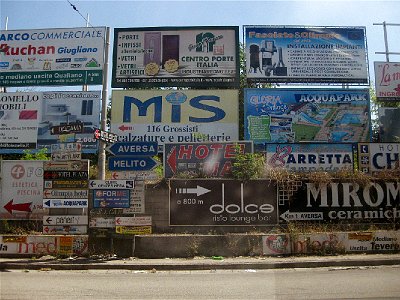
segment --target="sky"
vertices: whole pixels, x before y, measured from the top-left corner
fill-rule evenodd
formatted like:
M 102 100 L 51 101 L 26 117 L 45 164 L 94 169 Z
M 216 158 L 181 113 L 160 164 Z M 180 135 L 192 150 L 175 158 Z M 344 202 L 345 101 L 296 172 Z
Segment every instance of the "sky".
M 110 27 L 113 34 L 113 28 L 181 26 L 239 26 L 240 34 L 240 40 L 243 41 L 242 33 L 243 25 L 342 26 L 366 26 L 370 78 L 373 82 L 373 61 L 386 61 L 386 55 L 374 53 L 385 51 L 384 34 L 383 26 L 374 23 L 400 24 L 400 1 L 371 0 L 363 1 L 352 1 L 348 0 L 334 1 L 321 1 L 317 0 L 301 1 L 227 1 L 223 0 L 181 1 L 137 1 L 133 0 L 113 1 L 73 0 L 30 1 L 14 0 L 0 0 L 0 30 L 6 30 L 85 27 L 88 19 L 90 27 L 105 26 Z M 387 25 L 388 51 L 400 53 L 400 26 Z M 400 61 L 400 55 L 390 55 L 390 61 Z M 110 48 L 110 57 L 113 52 Z M 77 10 L 73 9 L 73 4 Z

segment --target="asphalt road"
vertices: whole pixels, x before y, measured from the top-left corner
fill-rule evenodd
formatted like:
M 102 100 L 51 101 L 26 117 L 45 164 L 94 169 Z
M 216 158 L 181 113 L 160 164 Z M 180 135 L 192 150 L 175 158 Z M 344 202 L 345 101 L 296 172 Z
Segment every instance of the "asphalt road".
M 213 299 L 400 299 L 400 266 L 382 266 L 378 267 L 361 267 L 300 269 L 260 270 L 247 270 L 173 271 L 163 272 L 155 271 L 101 270 L 73 271 L 57 271 L 44 269 L 38 271 L 16 270 L 0 272 L 0 286 L 1 290 L 0 299 L 4 300 L 9 299 L 75 299 Z

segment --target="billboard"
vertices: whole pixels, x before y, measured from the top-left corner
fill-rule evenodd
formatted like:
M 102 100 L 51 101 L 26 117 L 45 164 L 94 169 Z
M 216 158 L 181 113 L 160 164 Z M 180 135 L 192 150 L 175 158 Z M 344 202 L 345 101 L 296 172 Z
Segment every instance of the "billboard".
M 314 143 L 295 143 L 291 144 L 265 144 L 266 158 L 266 164 L 267 168 L 277 169 L 279 168 L 294 172 L 313 172 L 317 171 L 326 172 L 336 172 L 340 170 L 349 170 L 353 171 L 353 165 L 354 161 L 353 156 L 353 144 Z
M 113 90 L 112 95 L 111 126 L 111 131 L 118 135 L 120 142 L 157 142 L 159 146 L 165 143 L 221 142 L 238 140 L 239 128 L 238 122 L 239 118 L 239 102 L 237 90 L 125 90 L 121 91 Z
M 37 145 L 37 134 L 39 123 L 42 117 L 41 105 L 42 99 L 42 94 L 37 92 L 27 93 L 17 93 L 0 93 L 0 149 L 12 149 L 16 148 L 27 149 L 36 149 Z
M 374 174 L 385 171 L 391 172 L 395 172 L 400 174 L 400 143 L 358 143 L 358 154 L 359 170 L 365 173 Z
M 244 95 L 245 140 L 252 140 L 255 144 L 272 143 L 293 143 L 301 141 L 337 143 L 366 142 L 370 140 L 370 104 L 369 91 L 365 89 L 351 89 L 345 90 L 331 89 L 245 89 Z
M 41 220 L 46 213 L 46 211 L 43 207 L 43 161 L 1 160 L 1 176 L 0 219 L 21 220 Z
M 353 180 L 333 180 L 329 182 L 317 181 L 309 182 L 304 180 L 301 185 L 297 186 L 295 190 L 288 200 L 279 201 L 279 222 L 300 221 L 324 221 L 338 223 L 344 222 L 359 223 L 367 223 L 371 222 L 386 223 L 393 223 L 399 220 L 400 216 L 400 182 L 395 180 L 370 181 L 366 183 L 358 183 Z
M 396 108 L 380 107 L 378 108 L 379 124 L 379 136 L 381 142 L 400 142 L 400 108 Z
M 93 136 L 95 129 L 99 127 L 100 119 L 100 111 L 101 91 L 81 92 L 70 91 L 68 92 L 36 92 L 14 93 L 0 93 L 0 99 L 6 101 L 0 104 L 0 108 L 4 107 L 4 110 L 0 109 L 0 132 L 5 134 L 0 135 L 0 153 L 22 153 L 24 148 L 47 148 L 50 153 L 51 146 L 62 141 L 62 137 L 67 135 L 74 128 L 79 127 L 81 133 L 72 133 L 73 140 L 82 144 L 82 151 L 85 153 L 96 153 L 98 146 L 97 140 Z
M 224 27 L 220 26 L 202 27 L 163 27 L 141 28 L 114 28 L 114 41 L 112 87 L 115 88 L 167 86 L 202 87 L 239 87 L 239 31 L 237 26 Z
M 231 169 L 236 152 L 236 150 L 240 150 L 241 153 L 253 153 L 253 143 L 248 141 L 236 141 L 238 142 L 192 143 L 166 143 L 164 146 L 164 177 L 169 178 L 179 174 L 180 173 L 189 173 L 199 175 L 204 175 L 208 177 L 228 177 L 233 174 Z
M 244 26 L 244 35 L 247 78 L 249 82 L 282 82 L 305 83 L 351 83 L 368 84 L 369 80 L 367 58 L 365 27 L 323 27 L 279 26 Z
M 237 180 L 219 180 L 213 179 L 209 180 L 205 179 L 201 180 L 182 180 L 170 180 L 170 226 L 189 226 L 193 225 L 200 226 L 263 226 L 277 223 L 277 211 L 276 207 L 277 191 L 276 185 L 264 180 L 251 180 L 244 182 Z
M 384 101 L 400 101 L 400 62 L 374 62 L 375 78 L 375 88 L 376 96 L 377 100 Z
M 24 86 L 87 85 L 101 85 L 103 77 L 102 72 L 104 61 L 105 27 L 87 27 L 81 28 L 36 29 L 30 30 L 14 30 L 0 31 L 0 86 L 11 87 Z

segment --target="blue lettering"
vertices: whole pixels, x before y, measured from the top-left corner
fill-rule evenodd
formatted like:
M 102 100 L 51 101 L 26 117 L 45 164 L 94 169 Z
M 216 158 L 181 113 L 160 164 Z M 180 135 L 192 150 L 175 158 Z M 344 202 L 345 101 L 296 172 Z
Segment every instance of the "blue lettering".
M 214 116 L 206 118 L 189 117 L 189 121 L 192 122 L 197 122 L 201 123 L 214 122 L 218 121 L 224 118 L 226 114 L 225 111 L 217 107 L 216 107 L 201 103 L 203 101 L 212 101 L 219 102 L 220 98 L 217 96 L 198 96 L 190 100 L 190 105 L 195 108 L 202 110 L 208 111 L 214 113 Z
M 123 118 L 123 122 L 132 122 L 131 118 L 132 104 L 136 105 L 138 109 L 138 116 L 146 116 L 147 114 L 147 110 L 150 105 L 154 104 L 154 122 L 161 122 L 162 110 L 162 97 L 160 96 L 154 97 L 147 100 L 143 102 L 135 98 L 127 96 L 125 96 L 124 99 Z

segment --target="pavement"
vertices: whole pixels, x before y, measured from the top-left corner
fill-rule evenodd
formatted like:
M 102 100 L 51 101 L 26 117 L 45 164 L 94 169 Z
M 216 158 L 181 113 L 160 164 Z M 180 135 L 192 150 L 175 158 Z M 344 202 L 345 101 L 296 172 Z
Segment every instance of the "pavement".
M 95 256 L 93 257 L 80 257 L 58 258 L 51 256 L 45 256 L 38 258 L 0 258 L 0 271 L 16 269 L 31 270 L 131 270 L 167 271 L 210 270 L 228 270 L 239 269 L 250 270 L 296 268 L 342 267 L 364 267 L 388 265 L 400 265 L 400 253 L 396 254 L 353 254 L 329 256 L 298 256 L 276 257 L 259 256 L 259 257 L 233 257 L 228 258 L 220 257 L 169 258 L 159 259 L 119 258 L 114 256 L 108 257 Z

